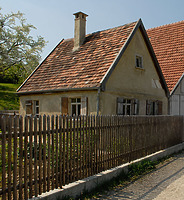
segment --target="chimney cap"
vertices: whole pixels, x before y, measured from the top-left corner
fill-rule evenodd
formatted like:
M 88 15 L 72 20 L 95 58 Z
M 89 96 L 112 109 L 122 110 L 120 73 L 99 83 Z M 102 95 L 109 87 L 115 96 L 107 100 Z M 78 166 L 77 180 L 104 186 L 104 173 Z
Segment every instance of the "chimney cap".
M 77 19 L 78 17 L 76 16 L 82 15 L 86 17 L 88 16 L 88 15 L 80 11 L 73 14 L 73 16 L 74 14 Z

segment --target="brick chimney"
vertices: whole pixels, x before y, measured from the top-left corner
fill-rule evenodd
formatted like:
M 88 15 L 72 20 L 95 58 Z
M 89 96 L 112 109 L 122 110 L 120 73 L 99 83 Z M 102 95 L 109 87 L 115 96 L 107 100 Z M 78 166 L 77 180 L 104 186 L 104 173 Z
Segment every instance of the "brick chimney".
M 74 51 L 78 49 L 83 43 L 85 39 L 86 31 L 86 18 L 88 15 L 82 12 L 79 12 L 72 14 L 75 15 L 75 23 L 74 38 L 74 47 L 73 49 Z

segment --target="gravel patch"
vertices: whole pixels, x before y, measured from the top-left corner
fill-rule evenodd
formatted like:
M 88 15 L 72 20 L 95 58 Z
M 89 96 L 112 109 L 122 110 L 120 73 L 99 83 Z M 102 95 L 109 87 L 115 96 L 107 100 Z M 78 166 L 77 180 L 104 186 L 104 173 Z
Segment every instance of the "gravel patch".
M 181 153 L 173 156 L 158 165 L 157 166 L 155 170 L 139 178 L 133 182 L 130 183 L 125 186 L 116 188 L 112 191 L 108 191 L 105 195 L 101 195 L 100 197 L 95 199 L 125 199 L 148 200 L 152 199 L 157 200 L 177 200 L 184 199 L 184 151 Z

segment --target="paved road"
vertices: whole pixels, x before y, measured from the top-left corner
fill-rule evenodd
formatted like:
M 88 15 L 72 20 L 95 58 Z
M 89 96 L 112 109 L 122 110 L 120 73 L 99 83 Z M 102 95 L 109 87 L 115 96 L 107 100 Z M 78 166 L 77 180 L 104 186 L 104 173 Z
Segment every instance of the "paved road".
M 117 188 L 115 190 L 108 192 L 97 199 L 122 199 L 151 200 L 151 199 L 158 200 L 184 200 L 184 150 L 183 152 L 170 158 L 157 166 L 157 168 L 153 171 L 141 177 L 132 183 L 130 183 L 127 185 L 123 187 Z

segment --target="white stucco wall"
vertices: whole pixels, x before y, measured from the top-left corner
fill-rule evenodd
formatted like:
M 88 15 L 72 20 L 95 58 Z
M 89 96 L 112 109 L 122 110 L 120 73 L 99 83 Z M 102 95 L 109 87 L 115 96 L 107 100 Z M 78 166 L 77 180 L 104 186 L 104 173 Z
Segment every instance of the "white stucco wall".
M 172 94 L 169 100 L 169 111 L 170 115 L 184 115 L 184 78 L 182 78 Z

